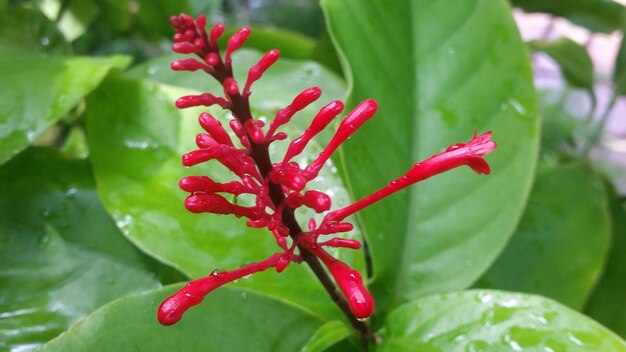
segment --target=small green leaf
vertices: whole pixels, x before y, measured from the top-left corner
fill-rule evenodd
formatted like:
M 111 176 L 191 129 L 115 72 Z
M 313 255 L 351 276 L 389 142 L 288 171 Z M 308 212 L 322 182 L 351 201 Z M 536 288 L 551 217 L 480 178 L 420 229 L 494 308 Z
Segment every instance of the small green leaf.
M 614 95 L 617 96 L 626 95 L 626 38 L 622 37 L 621 43 L 615 63 L 615 67 L 613 76 L 614 86 Z
M 239 289 L 223 288 L 211 294 L 198 306 L 190 310 L 179 324 L 167 327 L 159 325 L 156 319 L 156 311 L 160 302 L 180 286 L 175 286 L 119 299 L 103 307 L 78 323 L 66 333 L 45 345 L 40 351 L 45 352 L 61 351 L 88 351 L 92 352 L 129 351 L 144 352 L 165 351 L 282 351 L 288 352 L 299 351 L 322 323 L 317 317 L 295 306 L 268 296 Z
M 571 86 L 586 89 L 592 93 L 594 83 L 593 70 L 593 64 L 590 56 L 586 48 L 570 39 L 566 38 L 560 38 L 551 42 L 538 40 L 531 41 L 529 44 L 532 50 L 544 52 L 557 62 L 560 67 L 565 79 Z
M 613 240 L 610 254 L 604 272 L 585 309 L 585 313 L 608 327 L 626 339 L 626 316 L 622 307 L 626 299 L 626 256 L 623 254 L 626 253 L 626 208 L 624 202 L 620 201 L 617 195 L 613 192 L 611 199 L 611 211 L 613 230 Z
M 620 21 L 624 11 L 624 6 L 616 1 L 610 0 L 511 0 L 513 5 L 521 8 L 527 12 L 538 12 L 549 13 L 557 16 L 564 17 L 579 25 L 584 26 L 593 31 L 604 32 L 611 32 L 620 29 Z
M 132 246 L 121 234 L 101 204 L 96 193 L 90 165 L 85 161 L 66 159 L 52 149 L 30 148 L 0 168 L 0 270 L 0 350 L 29 350 L 63 332 L 74 322 L 106 303 L 121 296 L 161 286 L 154 272 L 161 267 Z
M 353 332 L 351 328 L 342 321 L 331 321 L 321 326 L 302 349 L 301 352 L 322 352 L 351 336 Z
M 580 90 L 576 90 L 569 88 L 561 89 L 543 89 L 538 92 L 540 111 L 542 117 L 541 121 L 542 125 L 541 130 L 541 151 L 543 157 L 558 155 L 564 151 L 572 151 L 576 145 L 576 141 L 584 136 L 588 133 L 588 127 L 586 122 L 590 112 L 579 109 L 568 107 L 567 101 L 578 95 L 583 94 Z
M 367 2 L 356 0 L 334 1 L 324 0 L 322 4 L 333 36 L 352 83 L 349 106 L 368 98 L 377 99 L 379 108 L 376 117 L 363 126 L 342 149 L 349 187 L 356 199 L 366 196 L 406 172 L 413 164 L 441 151 L 451 144 L 468 141 L 474 132 L 492 131 L 498 148 L 486 158 L 493 170 L 491 176 L 478 176 L 465 168 L 441 175 L 399 193 L 361 212 L 359 218 L 369 244 L 374 275 L 372 284 L 379 312 L 384 312 L 386 304 L 393 306 L 422 295 L 465 288 L 481 276 L 504 247 L 522 214 L 534 173 L 539 139 L 535 97 L 529 60 L 507 3 L 500 0 L 383 1 Z
M 13 46 L 0 43 L 0 77 L 7 83 L 0 85 L 0 143 L 0 164 L 6 161 L 33 142 L 38 136 L 76 105 L 86 95 L 94 89 L 111 69 L 125 67 L 130 62 L 127 58 L 119 56 L 101 58 L 45 56 L 35 52 L 21 50 Z
M 575 309 L 580 310 L 594 287 L 600 275 L 609 250 L 611 225 L 609 216 L 607 195 L 601 180 L 587 164 L 577 163 L 570 165 L 551 167 L 538 173 L 526 211 L 516 232 L 503 253 L 478 283 L 478 287 L 491 288 L 540 294 L 554 299 Z
M 430 296 L 410 302 L 392 311 L 387 318 L 380 333 L 383 343 L 376 351 L 426 351 L 430 352 L 503 351 L 558 351 L 621 352 L 626 351 L 626 343 L 616 335 L 589 318 L 549 299 L 537 296 L 486 290 L 479 290 Z
M 233 269 L 247 262 L 261 261 L 279 250 L 272 235 L 266 230 L 253 229 L 245 225 L 245 219 L 209 214 L 192 214 L 184 208 L 184 198 L 189 195 L 177 188 L 178 181 L 186 175 L 207 175 L 219 182 L 233 181 L 232 173 L 215 160 L 186 170 L 180 163 L 181 154 L 197 149 L 194 142 L 196 134 L 202 132 L 196 118 L 201 111 L 209 111 L 227 127 L 227 113 L 215 108 L 177 110 L 173 103 L 178 97 L 195 92 L 151 82 L 110 77 L 88 98 L 87 129 L 90 150 L 100 194 L 106 206 L 128 238 L 147 252 L 195 278 L 208 275 L 213 269 Z M 241 285 L 289 299 L 327 317 L 336 317 L 339 311 L 306 266 L 293 264 L 280 275 L 271 270 L 240 281 Z M 333 166 L 329 164 L 316 181 L 310 184 L 311 188 L 333 193 L 333 206 L 348 205 L 349 199 Z M 312 143 L 298 161 L 309 161 L 321 151 L 320 144 Z M 284 154 L 287 142 L 272 145 L 271 154 L 276 159 Z M 348 261 L 363 266 L 362 251 L 350 251 Z M 299 211 L 298 218 L 304 226 L 313 213 Z M 282 130 L 295 137 L 298 131 L 287 127 Z M 271 116 L 273 111 L 263 110 L 255 116 Z M 293 119 L 305 124 L 307 116 L 298 116 Z M 297 93 L 284 93 L 290 100 Z M 351 235 L 358 239 L 360 234 L 354 230 Z M 210 77 L 199 75 L 209 82 Z M 244 198 L 240 202 L 251 201 Z

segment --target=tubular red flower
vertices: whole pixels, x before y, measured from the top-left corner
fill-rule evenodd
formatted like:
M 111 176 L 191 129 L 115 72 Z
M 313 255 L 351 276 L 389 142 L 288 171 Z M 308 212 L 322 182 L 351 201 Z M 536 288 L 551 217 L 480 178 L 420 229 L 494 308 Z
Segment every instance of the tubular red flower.
M 304 149 L 310 140 L 328 126 L 333 119 L 343 111 L 345 105 L 340 101 L 333 101 L 321 109 L 312 121 L 310 125 L 303 134 L 291 142 L 283 159 L 283 163 L 290 161 L 294 157 L 300 154 Z
M 163 301 L 159 307 L 157 316 L 160 323 L 167 326 L 172 325 L 178 322 L 186 311 L 193 306 L 200 304 L 205 297 L 213 290 L 223 285 L 228 283 L 267 269 L 276 266 L 283 256 L 283 253 L 276 253 L 263 261 L 247 265 L 241 268 L 229 271 L 216 272 L 212 272 L 209 276 L 189 282 L 187 285 Z M 286 266 L 283 262 L 280 266 Z
M 326 161 L 328 160 L 337 148 L 368 120 L 374 115 L 377 109 L 377 103 L 373 100 L 369 99 L 362 102 L 349 113 L 339 126 L 334 136 L 315 161 L 312 162 L 305 170 L 307 174 L 307 178 L 312 179 L 316 177 Z
M 470 166 L 473 170 L 479 174 L 490 174 L 490 169 L 483 156 L 493 151 L 497 147 L 496 143 L 490 140 L 491 132 L 487 132 L 479 136 L 474 136 L 474 138 L 465 144 L 456 144 L 451 146 L 444 151 L 416 164 L 405 174 L 399 178 L 391 182 L 386 186 L 370 195 L 344 208 L 330 212 L 325 216 L 324 221 L 340 221 L 352 214 L 408 186 L 436 175 L 464 165 Z
M 218 105 L 224 108 L 226 108 L 228 105 L 227 101 L 223 98 L 215 96 L 209 93 L 205 93 L 198 95 L 192 95 L 184 96 L 176 100 L 175 106 L 180 109 L 198 106 L 205 106 L 209 107 L 217 104 Z
M 364 319 L 370 317 L 375 308 L 375 302 L 369 291 L 365 287 L 361 276 L 359 272 L 351 268 L 345 263 L 334 258 L 319 246 L 315 245 L 307 247 L 320 258 L 329 270 L 335 281 L 347 299 L 351 310 L 357 319 Z
M 232 53 L 240 48 L 244 43 L 247 39 L 251 32 L 249 27 L 243 27 L 237 31 L 229 40 L 227 46 L 224 62 L 229 66 L 231 62 L 231 57 Z
M 259 79 L 260 79 L 264 72 L 270 67 L 279 59 L 280 53 L 278 50 L 274 49 L 265 54 L 259 61 L 257 64 L 252 66 L 249 70 L 247 80 L 244 87 L 243 94 L 245 95 L 249 95 L 250 91 L 249 91 L 252 84 Z
M 288 106 L 278 111 L 273 121 L 271 123 L 267 135 L 271 137 L 279 127 L 289 122 L 293 115 L 306 107 L 318 99 L 321 95 L 321 90 L 317 87 L 311 87 L 298 94 Z

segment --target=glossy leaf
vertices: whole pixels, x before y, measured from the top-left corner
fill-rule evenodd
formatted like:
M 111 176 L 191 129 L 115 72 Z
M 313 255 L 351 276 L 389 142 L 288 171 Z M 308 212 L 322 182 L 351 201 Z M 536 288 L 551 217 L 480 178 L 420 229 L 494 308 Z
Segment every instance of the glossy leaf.
M 606 32 L 611 32 L 620 28 L 620 19 L 624 12 L 624 6 L 616 1 L 610 0 L 511 0 L 512 4 L 521 8 L 527 12 L 542 12 L 551 14 L 557 16 L 564 17 L 577 24 L 584 26 L 593 31 Z
M 593 93 L 594 80 L 593 73 L 594 70 L 591 58 L 585 47 L 567 38 L 560 38 L 551 42 L 536 40 L 529 43 L 532 50 L 543 52 L 551 57 L 559 66 L 566 81 L 572 86 L 589 90 Z
M 121 296 L 160 286 L 158 278 L 153 272 L 159 266 L 136 249 L 123 237 L 101 204 L 96 193 L 90 166 L 86 161 L 70 160 L 49 149 L 30 148 L 0 168 L 0 269 L 0 350 L 25 351 L 30 350 L 65 331 L 72 323 L 106 303 Z
M 611 251 L 604 272 L 585 309 L 585 313 L 619 334 L 626 339 L 626 315 L 621 307 L 626 300 L 626 282 L 624 279 L 626 276 L 626 258 L 623 253 L 626 253 L 626 207 L 623 202 L 619 200 L 616 194 L 611 194 L 611 210 L 613 237 Z
M 606 192 L 600 179 L 587 164 L 576 163 L 564 166 L 549 167 L 539 173 L 533 187 L 526 211 L 516 232 L 503 253 L 478 283 L 479 287 L 534 293 L 552 298 L 575 309 L 580 310 L 594 287 L 602 271 L 609 249 L 611 229 Z
M 613 333 L 592 320 L 554 301 L 543 297 L 498 291 L 482 290 L 431 296 L 416 300 L 395 309 L 387 318 L 381 331 L 382 345 L 377 351 L 444 351 L 448 352 L 483 351 L 587 351 L 619 352 L 626 351 L 626 343 Z
M 346 322 L 336 320 L 324 324 L 319 328 L 307 343 L 301 350 L 301 352 L 322 352 L 351 336 L 352 334 L 352 328 L 346 325 Z
M 22 48 L 27 48 L 31 50 L 59 54 L 64 54 L 70 52 L 70 47 L 53 23 L 38 10 L 14 5 L 0 12 L 0 42 L 4 45 L 18 46 Z
M 323 93 L 321 98 L 297 115 L 290 123 L 303 130 L 307 127 L 310 121 L 317 111 L 332 100 L 343 99 L 346 91 L 345 83 L 332 72 L 317 63 L 309 61 L 298 61 L 286 59 L 279 59 L 273 66 L 264 73 L 263 77 L 252 86 L 252 94 L 250 98 L 252 108 L 266 116 L 270 117 L 281 108 L 291 103 L 292 99 L 303 90 L 313 86 L 319 86 Z M 127 76 L 135 78 L 145 78 L 170 85 L 218 94 L 224 90 L 210 76 L 194 72 L 171 71 L 169 66 L 171 61 L 183 58 L 183 55 L 168 55 L 151 60 L 128 71 Z M 236 79 L 240 82 L 245 82 L 249 67 L 257 63 L 263 54 L 252 50 L 242 49 L 233 54 L 233 65 Z M 327 138 L 332 134 L 329 129 L 321 134 Z M 255 36 L 253 31 L 251 39 Z
M 224 288 L 207 297 L 202 304 L 188 313 L 181 322 L 174 326 L 165 327 L 158 324 L 155 315 L 158 304 L 169 294 L 173 292 L 174 286 L 134 296 L 124 297 L 107 305 L 81 321 L 65 334 L 45 345 L 40 352 L 67 351 L 123 351 L 131 349 L 138 352 L 171 351 L 298 351 L 322 323 L 318 318 L 298 307 L 270 297 L 239 289 Z
M 389 303 L 396 305 L 421 295 L 461 289 L 470 285 L 485 271 L 503 248 L 520 218 L 534 172 L 538 140 L 535 99 L 528 58 L 506 2 L 498 0 L 446 1 L 381 1 L 373 3 L 349 0 L 345 1 L 323 1 L 332 34 L 350 73 L 351 89 L 349 106 L 369 97 L 379 102 L 379 112 L 343 148 L 346 176 L 355 199 L 361 198 L 406 172 L 412 164 L 441 151 L 450 144 L 468 141 L 474 132 L 492 131 L 498 148 L 486 158 L 493 170 L 491 177 L 477 176 L 468 169 L 455 170 L 412 187 L 362 212 L 360 218 L 370 248 L 374 274 L 373 283 L 379 309 Z
M 99 58 L 46 56 L 30 51 L 24 51 L 13 46 L 0 44 L 0 76 L 6 84 L 0 85 L 0 94 L 3 98 L 0 102 L 0 163 L 4 162 L 32 143 L 39 135 L 76 105 L 83 97 L 94 89 L 111 69 L 125 67 L 128 63 L 128 59 L 119 56 Z
M 208 109 L 177 110 L 173 103 L 175 99 L 191 92 L 177 88 L 120 78 L 110 78 L 88 99 L 87 124 L 91 155 L 101 196 L 106 206 L 129 239 L 154 256 L 178 268 L 192 277 L 206 276 L 214 269 L 236 268 L 245 263 L 264 259 L 279 250 L 271 234 L 265 230 L 253 229 L 245 226 L 245 219 L 209 214 L 191 214 L 183 206 L 186 193 L 177 188 L 178 181 L 186 175 L 208 175 L 221 183 L 233 180 L 232 173 L 215 161 L 186 169 L 181 164 L 181 155 L 196 148 L 194 144 L 195 135 L 201 131 L 197 121 L 198 113 Z M 305 266 L 293 265 L 279 275 L 272 270 L 241 280 L 239 284 L 289 299 L 326 316 L 336 316 L 336 308 L 320 285 Z M 338 207 L 348 202 L 347 193 L 330 165 L 311 187 L 332 192 L 334 205 Z M 316 156 L 322 148 L 314 143 L 300 160 Z M 284 155 L 286 142 L 271 148 L 272 155 Z M 209 109 L 227 127 L 226 115 L 222 110 Z M 352 262 L 362 262 L 361 251 L 351 251 Z M 312 213 L 299 213 L 298 217 L 305 225 Z M 291 137 L 297 133 L 293 130 L 284 129 Z

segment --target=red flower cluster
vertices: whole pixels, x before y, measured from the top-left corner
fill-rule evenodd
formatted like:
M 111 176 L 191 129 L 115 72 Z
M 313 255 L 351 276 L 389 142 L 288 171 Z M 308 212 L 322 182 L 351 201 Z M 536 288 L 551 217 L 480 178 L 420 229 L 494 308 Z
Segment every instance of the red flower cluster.
M 279 57 L 278 50 L 271 50 L 249 69 L 248 76 L 242 91 L 233 76 L 231 54 L 241 47 L 250 34 L 250 28 L 240 28 L 228 41 L 224 57 L 220 53 L 217 41 L 224 32 L 224 24 L 218 24 L 206 33 L 206 18 L 201 15 L 195 20 L 188 15 L 182 14 L 169 19 L 175 30 L 173 51 L 183 54 L 194 54 L 200 59 L 190 58 L 175 61 L 170 65 L 173 70 L 204 71 L 220 82 L 224 91 L 222 97 L 207 93 L 182 97 L 175 102 L 178 108 L 217 105 L 232 112 L 234 117 L 229 124 L 241 147 L 237 147 L 222 124 L 209 113 L 201 113 L 199 123 L 207 133 L 199 134 L 196 139 L 198 149 L 183 155 L 183 165 L 190 166 L 215 159 L 235 174 L 240 180 L 220 184 L 205 176 L 189 176 L 180 180 L 180 188 L 191 193 L 185 201 L 186 208 L 195 213 L 229 214 L 248 219 L 247 226 L 268 229 L 273 235 L 280 250 L 264 260 L 231 271 L 213 272 L 208 276 L 191 282 L 163 302 L 159 308 L 158 319 L 163 325 L 171 325 L 179 321 L 186 310 L 200 303 L 207 294 L 221 285 L 269 268 L 282 272 L 292 262 L 301 263 L 305 252 L 312 254 L 323 263 L 347 300 L 350 311 L 358 319 L 368 318 L 373 313 L 375 304 L 359 273 L 327 252 L 324 247 L 340 247 L 358 249 L 362 246 L 359 241 L 335 237 L 319 241 L 323 237 L 352 230 L 353 224 L 344 221 L 347 217 L 381 199 L 414 183 L 462 165 L 468 165 L 479 174 L 488 174 L 491 169 L 482 157 L 496 148 L 489 132 L 473 138 L 466 144 L 455 144 L 443 152 L 413 166 L 407 173 L 376 192 L 344 208 L 328 212 L 318 225 L 312 218 L 306 231 L 301 230 L 295 219 L 294 210 L 303 206 L 320 213 L 329 211 L 332 202 L 330 196 L 318 190 L 305 190 L 309 182 L 317 177 L 321 169 L 339 146 L 376 113 L 377 105 L 374 100 L 363 101 L 342 120 L 333 138 L 315 160 L 303 168 L 291 160 L 304 150 L 307 144 L 339 115 L 345 107 L 341 101 L 334 101 L 322 108 L 313 119 L 309 127 L 299 136 L 291 141 L 282 160 L 272 163 L 268 153 L 268 146 L 275 141 L 287 139 L 285 132 L 278 132 L 295 114 L 317 100 L 322 92 L 316 87 L 307 89 L 294 98 L 291 104 L 278 111 L 268 126 L 252 117 L 248 102 L 251 86 Z M 251 195 L 256 199 L 254 206 L 248 207 L 234 204 L 220 194 Z

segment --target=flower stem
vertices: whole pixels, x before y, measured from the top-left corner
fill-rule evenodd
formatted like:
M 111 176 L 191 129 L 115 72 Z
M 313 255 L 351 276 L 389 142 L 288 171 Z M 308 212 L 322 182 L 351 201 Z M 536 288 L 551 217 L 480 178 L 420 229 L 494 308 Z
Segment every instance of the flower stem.
M 315 255 L 307 249 L 300 245 L 298 245 L 301 257 L 308 265 L 325 289 L 331 298 L 340 309 L 352 326 L 357 332 L 365 347 L 370 342 L 374 342 L 374 336 L 372 332 L 371 326 L 368 321 L 362 321 L 356 318 L 352 312 L 346 299 L 336 286 Z M 269 154 L 267 144 L 258 144 L 253 142 L 250 137 L 250 155 L 254 160 L 258 168 L 263 179 L 268 179 L 269 175 L 272 170 L 272 163 Z M 231 102 L 229 109 L 242 125 L 253 117 L 252 116 L 249 105 L 248 97 L 238 94 L 232 95 L 227 93 Z M 296 219 L 293 208 L 287 206 L 282 209 L 282 220 L 284 225 L 289 229 L 291 238 L 295 240 L 303 232 Z M 273 203 L 277 207 L 284 202 L 285 196 L 280 186 L 272 182 L 269 182 L 269 196 Z M 232 72 L 224 64 L 219 64 L 214 67 L 216 73 L 215 77 L 222 83 L 227 79 L 232 77 Z

